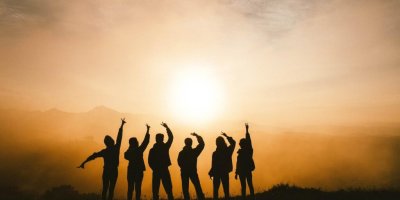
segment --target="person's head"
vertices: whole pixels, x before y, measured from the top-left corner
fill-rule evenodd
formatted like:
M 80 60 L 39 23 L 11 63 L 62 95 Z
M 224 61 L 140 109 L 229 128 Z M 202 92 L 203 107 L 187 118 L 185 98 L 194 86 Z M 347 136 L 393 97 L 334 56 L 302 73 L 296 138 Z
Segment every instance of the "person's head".
M 242 148 L 246 148 L 247 146 L 247 142 L 245 138 L 242 138 L 239 143 L 240 147 Z
M 130 147 L 137 148 L 138 146 L 138 141 L 136 137 L 133 137 L 129 139 L 129 141 Z
M 218 138 L 217 136 L 216 142 L 217 148 L 223 148 L 227 147 L 227 143 L 226 145 L 224 138 L 220 136 Z
M 191 147 L 193 142 L 191 138 L 187 138 L 183 141 L 185 142 L 185 146 L 190 147 Z
M 163 143 L 164 137 L 165 136 L 161 133 L 157 133 L 159 134 L 156 134 L 156 143 Z
M 107 147 L 111 147 L 114 146 L 114 142 L 115 143 L 112 137 L 108 135 L 107 134 L 104 138 L 104 143 Z

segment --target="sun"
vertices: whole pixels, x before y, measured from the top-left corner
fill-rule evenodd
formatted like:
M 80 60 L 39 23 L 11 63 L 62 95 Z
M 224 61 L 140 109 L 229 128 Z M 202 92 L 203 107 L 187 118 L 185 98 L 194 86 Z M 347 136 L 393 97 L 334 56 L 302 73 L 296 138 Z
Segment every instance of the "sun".
M 222 92 L 217 79 L 211 71 L 200 68 L 187 68 L 180 70 L 175 75 L 174 80 L 171 86 L 170 99 L 170 107 L 175 116 L 184 121 L 194 121 L 201 122 L 208 121 L 216 117 L 221 109 Z

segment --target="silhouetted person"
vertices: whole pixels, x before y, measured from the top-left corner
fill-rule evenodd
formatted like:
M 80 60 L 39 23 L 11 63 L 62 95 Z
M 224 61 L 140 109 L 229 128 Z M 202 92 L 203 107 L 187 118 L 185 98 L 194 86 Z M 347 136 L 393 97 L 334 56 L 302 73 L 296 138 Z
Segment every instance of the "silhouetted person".
M 129 161 L 127 177 L 128 183 L 128 189 L 127 196 L 128 200 L 132 200 L 133 191 L 136 190 L 136 200 L 139 200 L 141 196 L 141 187 L 143 179 L 143 171 L 145 171 L 145 166 L 143 157 L 143 153 L 147 147 L 149 143 L 150 137 L 149 131 L 150 127 L 147 123 L 146 125 L 147 129 L 145 137 L 143 141 L 139 147 L 138 141 L 136 137 L 133 137 L 129 139 L 129 145 L 130 145 L 128 149 L 125 153 L 124 155 L 125 159 Z
M 218 192 L 221 181 L 222 182 L 225 198 L 226 199 L 230 199 L 229 190 L 229 174 L 232 170 L 233 166 L 232 165 L 232 156 L 236 143 L 232 137 L 227 136 L 227 134 L 222 132 L 222 135 L 226 137 L 230 145 L 228 147 L 225 142 L 224 138 L 220 136 L 216 138 L 216 147 L 217 145 L 216 151 L 213 152 L 212 159 L 212 166 L 209 172 L 209 176 L 213 178 L 213 198 L 218 200 Z
M 236 180 L 238 175 L 240 179 L 241 187 L 242 199 L 246 199 L 246 180 L 249 187 L 251 200 L 252 199 L 254 199 L 254 189 L 252 179 L 252 172 L 255 168 L 255 166 L 253 158 L 253 149 L 250 135 L 248 131 L 249 127 L 247 123 L 245 124 L 246 130 L 246 137 L 240 140 L 239 144 L 240 148 L 237 153 L 238 153 L 237 159 L 236 170 L 235 178 Z
M 94 153 L 85 160 L 79 167 L 83 169 L 85 164 L 88 162 L 100 157 L 103 157 L 104 163 L 102 179 L 103 183 L 102 192 L 102 199 L 105 200 L 107 199 L 107 190 L 108 192 L 108 200 L 113 200 L 114 191 L 118 175 L 119 156 L 124 124 L 126 123 L 125 118 L 121 119 L 121 126 L 120 126 L 117 138 L 117 141 L 114 145 L 114 141 L 111 136 L 105 135 L 104 142 L 107 147 L 99 152 Z
M 196 191 L 197 199 L 202 200 L 204 199 L 204 195 L 201 186 L 197 172 L 197 159 L 200 154 L 204 148 L 204 142 L 201 136 L 195 133 L 191 134 L 197 138 L 198 144 L 193 150 L 192 145 L 193 142 L 191 138 L 186 138 L 184 142 L 185 142 L 185 146 L 180 152 L 178 156 L 178 163 L 181 169 L 181 173 L 182 187 L 184 198 L 186 200 L 190 199 L 189 190 L 189 179 L 191 180 L 194 186 Z
M 168 168 L 171 164 L 169 153 L 170 148 L 173 140 L 173 135 L 170 129 L 166 123 L 161 123 L 161 125 L 165 127 L 168 135 L 168 139 L 166 143 L 163 142 L 164 139 L 164 135 L 160 133 L 156 134 L 156 142 L 150 151 L 149 154 L 148 160 L 150 168 L 153 170 L 152 184 L 153 200 L 159 200 L 159 195 L 160 181 L 162 181 L 163 186 L 167 194 L 169 200 L 173 200 L 172 186 L 171 177 Z

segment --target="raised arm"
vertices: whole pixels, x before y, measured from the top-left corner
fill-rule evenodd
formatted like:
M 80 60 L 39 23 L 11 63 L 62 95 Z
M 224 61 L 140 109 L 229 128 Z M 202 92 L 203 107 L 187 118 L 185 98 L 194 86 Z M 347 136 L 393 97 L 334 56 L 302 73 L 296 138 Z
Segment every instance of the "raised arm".
M 82 162 L 80 166 L 77 167 L 80 168 L 84 169 L 84 165 L 88 162 L 93 160 L 99 157 L 102 157 L 102 151 L 98 152 L 93 153 L 91 156 L 90 156 L 83 162 Z
M 197 157 L 198 156 L 199 156 L 202 151 L 204 148 L 205 144 L 203 138 L 199 135 L 197 133 L 193 132 L 191 135 L 195 136 L 198 142 L 198 144 L 195 148 L 194 150 Z
M 149 129 L 150 131 L 150 127 L 147 123 L 146 125 L 147 129 L 145 137 L 143 141 L 139 147 L 139 150 L 143 152 L 144 152 L 144 151 L 147 147 L 149 143 L 150 138 Z
M 171 147 L 173 140 L 173 134 L 172 132 L 166 123 L 162 122 L 161 125 L 166 128 L 167 133 L 168 137 L 168 139 L 166 143 L 166 145 L 169 147 L 167 148 Z
M 123 129 L 124 124 L 126 123 L 125 118 L 122 118 L 121 121 L 121 125 L 119 129 L 117 137 L 116 146 L 119 147 L 121 146 L 122 139 Z
M 230 155 L 234 153 L 233 152 L 235 148 L 236 143 L 234 139 L 226 134 L 227 133 L 222 132 L 222 135 L 225 136 L 228 141 L 230 145 L 228 146 L 228 150 Z
M 245 123 L 246 131 L 246 140 L 250 148 L 252 149 L 252 143 L 249 131 L 249 127 L 248 123 Z

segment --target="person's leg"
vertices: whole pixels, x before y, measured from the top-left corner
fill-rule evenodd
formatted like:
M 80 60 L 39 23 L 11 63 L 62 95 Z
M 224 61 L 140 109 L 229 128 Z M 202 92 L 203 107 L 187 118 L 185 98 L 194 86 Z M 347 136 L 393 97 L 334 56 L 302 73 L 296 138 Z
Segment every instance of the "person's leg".
M 153 171 L 152 184 L 153 200 L 157 200 L 159 199 L 159 195 L 160 179 L 160 173 L 157 171 Z
M 189 190 L 189 175 L 187 173 L 181 172 L 181 176 L 182 188 L 183 195 L 185 200 L 186 200 L 190 199 Z
M 118 175 L 118 169 L 113 169 L 111 173 L 110 179 L 109 192 L 108 196 L 108 200 L 113 200 L 114 191 Z
M 219 176 L 214 176 L 213 179 L 213 198 L 214 200 L 218 200 L 218 192 L 221 180 Z
M 225 196 L 225 199 L 229 199 L 230 198 L 229 189 L 229 175 L 230 174 L 226 173 L 222 175 L 221 178 L 222 183 Z
M 246 197 L 246 176 L 244 174 L 240 174 L 239 177 L 240 178 L 241 190 L 242 199 L 245 199 Z
M 165 170 L 164 168 L 162 175 L 161 174 L 163 186 L 167 194 L 168 198 L 168 200 L 173 200 L 174 198 L 173 199 L 172 187 L 172 183 L 170 174 L 168 168 L 166 168 Z
M 109 177 L 109 174 L 107 170 L 105 169 L 103 169 L 102 182 L 103 185 L 102 190 L 102 200 L 106 200 L 108 188 L 109 188 L 109 182 L 110 184 L 109 179 L 110 181 Z
M 134 178 L 133 170 L 132 169 L 128 167 L 127 178 L 128 183 L 127 200 L 132 200 L 132 197 L 134 189 L 134 180 L 135 176 Z
M 252 178 L 252 172 L 249 172 L 248 176 L 247 177 L 247 182 L 249 186 L 250 193 L 251 199 L 254 199 L 254 190 Z
M 198 200 L 203 200 L 205 199 L 204 194 L 202 190 L 201 186 L 197 172 L 190 174 L 190 178 L 195 188 L 197 197 Z
M 143 179 L 143 171 L 138 171 L 135 178 L 135 182 L 136 196 L 136 200 L 140 200 L 141 196 L 141 187 Z

